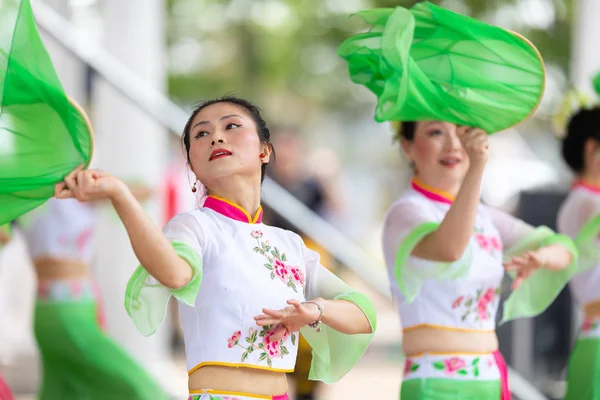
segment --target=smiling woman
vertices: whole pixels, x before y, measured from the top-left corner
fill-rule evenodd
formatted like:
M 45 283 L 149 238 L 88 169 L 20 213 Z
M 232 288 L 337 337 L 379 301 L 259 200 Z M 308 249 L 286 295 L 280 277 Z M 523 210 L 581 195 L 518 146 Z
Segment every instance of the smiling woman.
M 309 378 L 329 383 L 338 381 L 357 363 L 373 337 L 376 327 L 376 315 L 370 300 L 347 285 L 321 264 L 317 253 L 307 248 L 301 238 L 292 232 L 262 224 L 261 185 L 267 165 L 274 155 L 269 130 L 257 107 L 242 99 L 227 97 L 206 102 L 194 109 L 185 127 L 182 139 L 189 167 L 196 176 L 196 182 L 205 185 L 208 195 L 202 208 L 177 215 L 159 232 L 121 181 L 100 171 L 74 170 L 56 189 L 57 198 L 74 197 L 81 201 L 103 198 L 110 199 L 126 228 L 134 251 L 141 263 L 128 284 L 125 305 L 137 328 L 146 336 L 154 333 L 164 318 L 165 307 L 171 295 L 178 299 L 184 333 L 191 399 L 204 398 L 223 399 L 233 395 L 239 399 L 287 399 L 286 373 L 294 370 L 300 332 L 313 348 L 313 363 Z

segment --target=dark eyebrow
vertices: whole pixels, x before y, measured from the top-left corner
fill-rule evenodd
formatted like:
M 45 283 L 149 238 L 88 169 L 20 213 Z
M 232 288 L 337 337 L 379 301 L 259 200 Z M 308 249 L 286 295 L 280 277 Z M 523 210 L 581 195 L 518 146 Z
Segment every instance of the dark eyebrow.
M 243 119 L 245 118 L 241 116 L 236 114 L 228 114 L 230 115 L 226 115 L 220 118 L 221 121 L 231 117 L 238 117 Z M 192 130 L 196 127 L 200 125 L 209 124 L 209 121 L 200 121 L 193 125 Z

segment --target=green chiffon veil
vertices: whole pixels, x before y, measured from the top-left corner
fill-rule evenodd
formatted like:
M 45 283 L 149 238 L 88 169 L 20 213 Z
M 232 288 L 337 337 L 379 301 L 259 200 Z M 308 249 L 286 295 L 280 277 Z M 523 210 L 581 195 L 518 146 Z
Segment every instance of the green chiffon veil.
M 54 185 L 63 180 L 67 174 L 81 164 L 88 166 L 92 156 L 93 146 L 93 135 L 91 126 L 83 110 L 65 94 L 49 56 L 38 33 L 29 0 L 0 0 L 0 225 L 9 222 L 42 204 L 54 195 Z
M 376 122 L 393 121 L 441 120 L 458 124 L 479 127 L 491 134 L 509 128 L 523 121 L 535 111 L 541 99 L 545 85 L 545 68 L 540 54 L 530 42 L 520 35 L 447 10 L 427 2 L 421 2 L 409 9 L 401 7 L 365 10 L 356 14 L 371 26 L 368 32 L 356 34 L 345 40 L 338 48 L 338 54 L 347 61 L 351 80 L 366 87 L 377 96 L 375 118 Z

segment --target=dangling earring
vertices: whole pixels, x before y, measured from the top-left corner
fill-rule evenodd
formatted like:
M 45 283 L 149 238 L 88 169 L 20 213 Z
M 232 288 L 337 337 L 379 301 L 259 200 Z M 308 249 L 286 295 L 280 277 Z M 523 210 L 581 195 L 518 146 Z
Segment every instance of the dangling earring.
M 198 192 L 197 191 L 197 182 L 194 182 L 193 186 L 191 190 L 194 193 Z

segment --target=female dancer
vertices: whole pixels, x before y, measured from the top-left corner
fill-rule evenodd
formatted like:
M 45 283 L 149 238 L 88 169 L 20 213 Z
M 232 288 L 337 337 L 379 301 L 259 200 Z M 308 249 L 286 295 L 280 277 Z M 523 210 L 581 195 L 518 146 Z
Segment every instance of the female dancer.
M 152 378 L 117 344 L 102 332 L 104 322 L 98 289 L 90 274 L 89 266 L 93 257 L 92 232 L 94 223 L 92 206 L 70 199 L 60 200 L 52 198 L 43 205 L 18 219 L 17 226 L 23 231 L 28 250 L 36 271 L 38 285 L 34 321 L 34 333 L 40 352 L 43 369 L 43 376 L 39 394 L 41 400 L 77 398 L 145 399 L 150 398 L 165 399 L 166 395 Z
M 565 161 L 576 175 L 576 179 L 567 198 L 561 207 L 558 217 L 558 229 L 575 240 L 580 256 L 580 269 L 586 270 L 576 275 L 569 284 L 576 301 L 584 313 L 584 321 L 568 365 L 568 382 L 566 400 L 600 400 L 600 243 L 598 239 L 600 234 L 600 134 L 598 130 L 600 123 L 600 106 L 589 109 L 582 109 L 575 114 L 569 122 L 566 135 L 562 143 L 562 153 Z
M 569 240 L 543 229 L 538 235 L 534 228 L 511 216 L 480 203 L 480 188 L 488 154 L 488 135 L 480 129 L 472 129 L 441 121 L 402 122 L 401 139 L 402 147 L 414 169 L 414 177 L 410 186 L 391 207 L 385 221 L 383 242 L 392 290 L 396 298 L 403 327 L 403 347 L 407 358 L 401 399 L 476 399 L 509 398 L 505 364 L 498 350 L 498 342 L 495 332 L 495 319 L 503 273 L 503 257 L 509 256 L 504 268 L 516 272 L 513 289 L 521 287 L 534 297 L 533 285 L 526 286 L 524 280 L 537 270 L 561 271 L 571 263 L 574 252 Z
M 142 334 L 152 334 L 162 321 L 167 300 L 173 294 L 179 301 L 186 348 L 191 399 L 247 399 L 266 398 L 287 399 L 286 372 L 292 372 L 295 363 L 299 330 L 312 346 L 314 356 L 310 379 L 334 382 L 344 376 L 360 358 L 374 334 L 376 319 L 371 301 L 345 284 L 320 264 L 318 254 L 308 249 L 296 234 L 262 224 L 261 183 L 267 164 L 273 155 L 269 131 L 257 107 L 242 99 L 229 97 L 206 102 L 194 110 L 184 129 L 183 140 L 189 165 L 197 180 L 206 187 L 208 195 L 202 208 L 177 215 L 160 233 L 122 182 L 104 172 L 76 169 L 56 189 L 56 198 L 74 197 L 83 201 L 109 197 L 127 230 L 134 250 L 141 264 L 128 284 L 125 306 Z
M 392 290 L 396 298 L 404 330 L 403 346 L 407 357 L 404 383 L 401 390 L 401 399 L 455 400 L 510 398 L 504 362 L 498 351 L 498 342 L 495 332 L 495 319 L 504 267 L 515 275 L 512 294 L 504 305 L 504 320 L 535 315 L 545 309 L 576 271 L 576 250 L 571 240 L 544 227 L 536 229 L 515 218 L 480 203 L 480 190 L 488 153 L 488 132 L 497 132 L 521 122 L 536 108 L 543 92 L 544 72 L 543 63 L 535 47 L 518 35 L 423 2 L 408 10 L 403 8 L 367 10 L 358 14 L 373 26 L 369 32 L 355 35 L 340 45 L 339 54 L 347 60 L 353 81 L 365 85 L 378 96 L 376 121 L 403 121 L 399 135 L 403 150 L 415 171 L 411 185 L 392 206 L 385 220 L 383 244 Z

